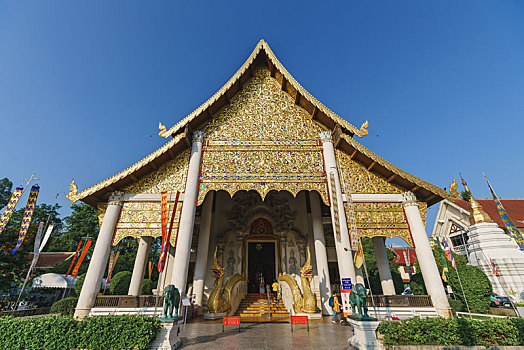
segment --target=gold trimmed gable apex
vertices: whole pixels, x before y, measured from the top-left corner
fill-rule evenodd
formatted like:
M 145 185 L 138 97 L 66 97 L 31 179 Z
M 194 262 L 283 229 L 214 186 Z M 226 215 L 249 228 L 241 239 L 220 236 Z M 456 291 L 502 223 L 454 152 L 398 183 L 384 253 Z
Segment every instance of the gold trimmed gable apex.
M 316 120 L 332 130 L 338 125 L 347 130 L 350 134 L 362 137 L 367 135 L 369 123 L 366 119 L 359 129 L 342 118 L 325 106 L 300 85 L 278 60 L 266 42 L 262 38 L 249 57 L 236 73 L 230 78 L 228 82 L 203 104 L 175 125 L 168 129 L 161 123 L 159 123 L 159 136 L 164 137 L 174 136 L 196 120 L 209 118 L 224 105 L 228 103 L 230 98 L 242 89 L 243 84 L 251 77 L 257 62 L 268 66 L 272 77 L 276 78 L 281 85 L 282 90 L 286 92 L 294 99 L 295 103 L 303 108 L 310 114 L 312 119 Z

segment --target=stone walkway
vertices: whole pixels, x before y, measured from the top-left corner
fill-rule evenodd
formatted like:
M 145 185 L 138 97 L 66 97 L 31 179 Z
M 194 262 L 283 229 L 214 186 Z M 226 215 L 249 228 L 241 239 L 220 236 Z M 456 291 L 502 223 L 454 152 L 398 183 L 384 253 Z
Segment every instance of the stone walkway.
M 187 324 L 184 332 L 181 327 L 182 349 L 226 349 L 230 350 L 243 349 L 323 349 L 327 350 L 338 349 L 350 349 L 348 339 L 352 334 L 348 325 L 325 323 L 310 324 L 309 334 L 305 325 L 295 326 L 293 334 L 288 323 L 242 323 L 240 334 L 235 326 L 226 326 L 226 332 L 222 333 L 222 324 L 201 324 L 193 323 Z

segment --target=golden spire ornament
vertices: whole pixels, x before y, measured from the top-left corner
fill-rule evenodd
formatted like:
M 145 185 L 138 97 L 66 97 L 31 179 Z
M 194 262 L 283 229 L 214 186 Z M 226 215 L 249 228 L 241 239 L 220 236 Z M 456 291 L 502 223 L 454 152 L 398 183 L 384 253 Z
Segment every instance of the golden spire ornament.
M 473 225 L 483 223 L 488 223 L 492 221 L 488 214 L 484 211 L 481 205 L 476 201 L 468 187 L 467 184 L 461 175 L 460 175 L 463 185 L 466 191 L 470 193 L 470 197 L 468 205 L 468 209 L 470 213 L 469 217 L 470 225 Z

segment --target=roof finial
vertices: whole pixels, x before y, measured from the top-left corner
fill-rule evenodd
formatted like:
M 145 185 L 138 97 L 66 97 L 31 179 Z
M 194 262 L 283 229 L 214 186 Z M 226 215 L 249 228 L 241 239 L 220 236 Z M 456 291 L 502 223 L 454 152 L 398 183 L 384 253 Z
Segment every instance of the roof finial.
M 449 188 L 449 192 L 453 200 L 457 200 L 460 199 L 460 193 L 456 190 L 458 189 L 458 185 L 455 177 Z
M 369 131 L 367 129 L 369 125 L 369 121 L 367 119 L 361 126 L 359 130 L 357 132 L 356 130 L 356 135 L 360 137 L 364 137 L 364 136 L 368 135 Z
M 468 205 L 468 209 L 470 213 L 469 217 L 470 225 L 473 225 L 483 223 L 488 223 L 492 221 L 488 214 L 484 211 L 481 205 L 476 201 L 468 187 L 466 182 L 460 173 L 459 174 L 461 178 L 465 190 L 470 193 L 470 197 Z

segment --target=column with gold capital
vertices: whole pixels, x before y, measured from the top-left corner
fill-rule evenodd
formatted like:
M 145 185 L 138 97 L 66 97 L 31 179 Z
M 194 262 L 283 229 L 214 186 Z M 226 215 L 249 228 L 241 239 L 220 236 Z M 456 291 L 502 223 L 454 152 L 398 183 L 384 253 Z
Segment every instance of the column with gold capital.
M 444 288 L 432 251 L 419 210 L 416 197 L 412 192 L 406 192 L 402 194 L 404 210 L 410 229 L 415 247 L 417 258 L 428 294 L 430 295 L 433 305 L 441 316 L 446 317 L 451 317 L 451 310 Z
M 75 311 L 74 318 L 82 319 L 87 316 L 94 305 L 98 294 L 100 290 L 103 277 L 109 258 L 114 231 L 116 227 L 121 210 L 123 201 L 123 192 L 116 191 L 112 193 L 109 198 L 107 210 L 106 210 L 93 253 L 90 262 L 81 292 L 79 297 Z
M 173 267 L 171 283 L 177 288 L 182 296 L 184 296 L 186 287 L 189 262 L 195 217 L 198 188 L 204 133 L 200 131 L 196 131 L 193 136 L 192 145 L 184 194 L 179 227 L 175 257 Z
M 323 132 L 319 134 L 322 141 L 324 162 L 331 202 L 330 205 L 333 229 L 335 240 L 335 245 L 339 270 L 340 278 L 351 278 L 352 283 L 356 284 L 356 277 L 347 222 L 345 212 L 339 175 L 337 162 L 334 147 L 333 140 L 331 132 Z

